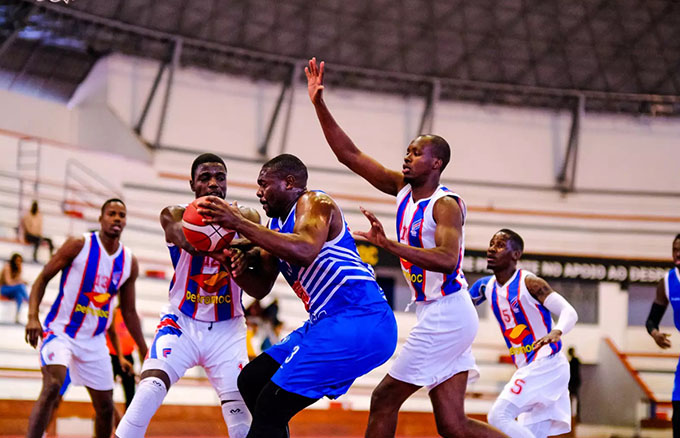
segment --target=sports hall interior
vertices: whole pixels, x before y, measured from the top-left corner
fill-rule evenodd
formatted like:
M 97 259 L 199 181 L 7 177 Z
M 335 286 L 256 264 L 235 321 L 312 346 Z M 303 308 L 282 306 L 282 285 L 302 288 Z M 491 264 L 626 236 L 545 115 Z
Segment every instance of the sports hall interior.
M 470 283 L 486 274 L 485 252 L 492 234 L 509 227 L 524 237 L 525 253 L 521 266 L 542 276 L 571 302 L 579 313 L 579 324 L 562 339 L 581 359 L 580 416 L 570 437 L 670 437 L 671 395 L 680 342 L 669 307 L 660 329 L 671 334 L 672 348 L 660 350 L 644 328 L 658 282 L 671 266 L 671 243 L 680 230 L 680 4 L 674 1 L 534 0 L 354 0 L 340 1 L 197 0 L 25 1 L 0 2 L 0 260 L 4 265 L 16 251 L 24 258 L 23 277 L 31 284 L 49 258 L 47 247 L 39 247 L 37 263 L 32 260 L 33 247 L 21 241 L 17 224 L 36 199 L 44 216 L 44 232 L 58 247 L 65 239 L 96 228 L 101 202 L 117 196 L 126 202 L 128 217 L 122 240 L 140 260 L 136 303 L 147 342 L 153 337 L 160 309 L 166 304 L 172 269 L 158 214 L 165 206 L 191 202 L 190 163 L 202 152 L 218 153 L 227 163 L 227 199 L 262 211 L 255 195 L 260 166 L 281 152 L 297 155 L 310 169 L 308 188 L 324 190 L 338 202 L 352 231 L 370 228 L 359 207 L 374 211 L 394 239 L 395 202 L 338 163 L 325 140 L 308 96 L 303 68 L 311 55 L 327 62 L 325 99 L 339 123 L 361 149 L 390 168 L 400 169 L 408 142 L 421 133 L 436 133 L 449 141 L 453 158 L 443 174 L 443 183 L 467 201 L 464 270 Z M 13 301 L 0 300 L 0 436 L 23 436 L 42 382 L 38 354 L 24 341 L 25 305 L 16 324 Z M 171 390 L 149 427 L 148 436 L 227 436 L 217 397 L 201 369 L 195 367 Z M 357 380 L 348 393 L 337 400 L 322 399 L 292 419 L 290 436 L 363 437 L 371 392 L 389 369 L 390 361 Z M 466 413 L 482 420 L 515 369 L 493 315 L 485 305 L 479 308 L 480 326 L 473 349 L 482 377 L 467 388 Z M 410 295 L 395 257 L 359 240 L 360 254 L 375 270 L 396 312 L 401 345 L 416 320 L 413 311 L 405 311 Z M 92 436 L 92 409 L 84 387 L 71 387 L 66 394 L 48 436 Z M 421 389 L 402 406 L 397 433 L 400 438 L 437 436 L 427 391 Z M 276 302 L 283 335 L 308 318 L 303 305 L 281 277 L 261 306 Z M 40 309 L 42 318 L 59 291 L 57 278 L 50 282 Z M 117 384 L 113 399 L 122 404 L 122 390 Z

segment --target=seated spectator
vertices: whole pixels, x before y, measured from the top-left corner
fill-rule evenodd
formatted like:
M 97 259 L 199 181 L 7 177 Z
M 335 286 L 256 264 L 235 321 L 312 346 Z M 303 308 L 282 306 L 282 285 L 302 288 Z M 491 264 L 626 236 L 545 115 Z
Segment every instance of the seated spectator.
M 17 310 L 15 319 L 15 323 L 19 323 L 19 311 L 24 301 L 28 301 L 28 296 L 26 288 L 26 283 L 22 278 L 22 267 L 23 259 L 21 255 L 17 253 L 13 253 L 10 258 L 9 262 L 4 265 L 0 278 L 0 295 L 9 299 L 15 300 L 17 304 Z
M 33 260 L 37 262 L 37 252 L 40 245 L 44 242 L 48 244 L 50 252 L 50 257 L 52 256 L 54 247 L 51 239 L 42 235 L 43 225 L 43 219 L 42 214 L 39 210 L 37 201 L 33 201 L 30 211 L 23 216 L 21 223 L 21 227 L 23 231 L 23 236 L 25 241 L 34 245 Z

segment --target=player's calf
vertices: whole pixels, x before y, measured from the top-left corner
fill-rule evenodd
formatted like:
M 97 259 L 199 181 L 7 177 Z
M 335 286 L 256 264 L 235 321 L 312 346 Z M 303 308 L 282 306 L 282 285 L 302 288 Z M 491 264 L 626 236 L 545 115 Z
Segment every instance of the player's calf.
M 149 423 L 151 419 L 160 406 L 167 393 L 166 384 L 159 377 L 145 377 L 139 384 L 135 395 L 130 406 L 126 411 L 115 433 L 116 437 L 121 438 L 143 438 Z
M 232 392 L 223 397 L 228 400 L 222 402 L 221 408 L 224 419 L 228 429 L 229 438 L 245 438 L 249 431 L 252 418 L 246 405 L 238 392 Z

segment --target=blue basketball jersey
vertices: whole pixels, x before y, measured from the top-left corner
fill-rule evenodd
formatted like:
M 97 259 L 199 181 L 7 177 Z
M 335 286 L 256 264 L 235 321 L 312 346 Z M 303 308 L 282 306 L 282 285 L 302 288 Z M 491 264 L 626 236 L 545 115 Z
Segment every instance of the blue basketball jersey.
M 298 266 L 279 259 L 278 263 L 280 271 L 295 293 L 303 302 L 313 321 L 322 316 L 336 313 L 343 308 L 355 306 L 365 306 L 377 303 L 384 305 L 386 300 L 382 291 L 376 281 L 372 267 L 361 260 L 354 241 L 343 215 L 343 230 L 332 240 L 326 242 L 312 264 L 307 267 Z M 295 225 L 296 203 L 285 219 L 272 218 L 268 225 L 271 230 L 277 230 L 281 233 L 292 233 Z
M 664 281 L 666 294 L 673 311 L 674 321 L 676 328 L 680 331 L 680 269 L 674 266 L 665 276 Z

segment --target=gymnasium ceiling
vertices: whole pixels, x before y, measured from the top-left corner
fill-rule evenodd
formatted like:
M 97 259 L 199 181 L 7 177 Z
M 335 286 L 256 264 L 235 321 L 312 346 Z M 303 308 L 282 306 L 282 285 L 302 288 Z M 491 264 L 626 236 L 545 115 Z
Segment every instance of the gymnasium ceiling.
M 583 95 L 586 111 L 680 116 L 680 0 L 216 0 L 68 0 L 43 0 L 0 0 L 0 87 L 67 100 L 100 57 L 115 52 L 167 61 L 180 40 L 179 65 L 196 66 L 226 73 L 283 82 L 292 76 L 302 81 L 301 62 L 313 55 L 328 62 L 327 82 L 339 86 L 413 95 L 434 95 L 442 99 L 536 107 L 570 108 Z

